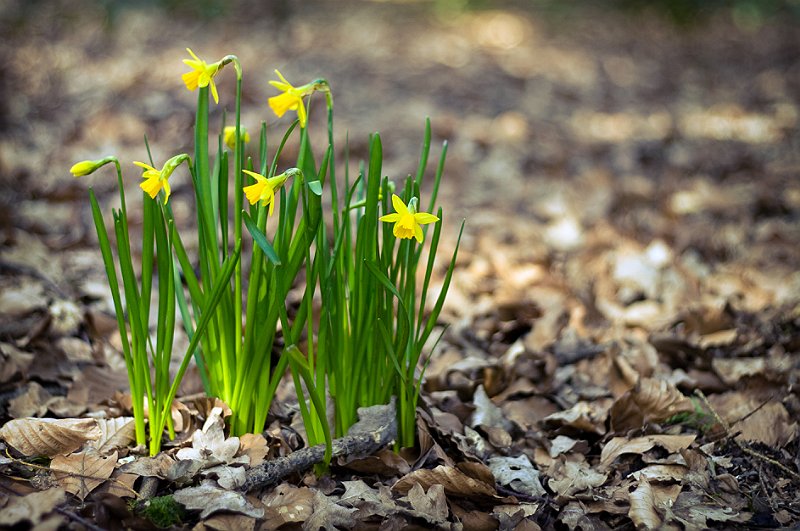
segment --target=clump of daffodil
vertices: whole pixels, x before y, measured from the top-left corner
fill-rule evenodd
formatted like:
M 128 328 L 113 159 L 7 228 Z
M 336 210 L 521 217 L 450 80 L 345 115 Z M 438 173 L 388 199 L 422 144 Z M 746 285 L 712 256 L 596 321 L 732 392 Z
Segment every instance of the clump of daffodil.
M 204 61 L 200 60 L 192 51 L 191 49 L 187 48 L 187 52 L 191 55 L 193 59 L 184 59 L 183 62 L 193 70 L 182 75 L 182 78 L 188 90 L 193 91 L 199 87 L 202 88 L 210 85 L 212 95 L 216 104 L 219 100 L 217 89 L 213 79 L 220 69 L 222 65 L 223 61 L 216 62 L 209 65 Z
M 397 238 L 408 239 L 415 238 L 421 244 L 424 237 L 421 225 L 433 223 L 440 220 L 437 216 L 427 213 L 416 211 L 417 205 L 417 198 L 413 197 L 407 206 L 398 195 L 392 194 L 392 203 L 396 212 L 379 217 L 379 221 L 394 223 L 393 233 Z
M 155 199 L 159 192 L 163 189 L 165 193 L 164 203 L 166 204 L 171 193 L 171 189 L 168 180 L 176 168 L 183 162 L 190 160 L 187 154 L 180 154 L 168 160 L 164 165 L 161 170 L 142 162 L 134 161 L 134 164 L 144 169 L 142 176 L 144 180 L 139 187 L 153 199 Z
M 235 148 L 236 140 L 235 136 L 236 134 L 236 126 L 227 126 L 224 128 L 223 135 L 225 144 L 232 150 L 236 149 Z M 250 136 L 244 127 L 240 127 L 240 138 L 243 143 L 250 143 Z
M 301 169 L 291 168 L 281 174 L 271 178 L 268 178 L 258 173 L 247 170 L 241 170 L 256 180 L 255 184 L 247 186 L 243 188 L 246 197 L 251 205 L 260 201 L 261 205 L 265 206 L 269 205 L 268 215 L 271 216 L 274 210 L 275 199 L 274 195 L 289 178 L 302 175 Z
M 287 111 L 292 110 L 297 112 L 301 128 L 305 128 L 307 121 L 307 115 L 305 107 L 302 99 L 316 91 L 321 91 L 325 93 L 328 106 L 332 107 L 332 99 L 330 93 L 330 88 L 328 82 L 323 79 L 318 79 L 299 87 L 295 87 L 289 83 L 279 71 L 275 70 L 276 75 L 280 78 L 280 81 L 270 81 L 269 83 L 276 88 L 284 92 L 283 93 L 269 98 L 268 102 L 270 107 L 280 119 Z

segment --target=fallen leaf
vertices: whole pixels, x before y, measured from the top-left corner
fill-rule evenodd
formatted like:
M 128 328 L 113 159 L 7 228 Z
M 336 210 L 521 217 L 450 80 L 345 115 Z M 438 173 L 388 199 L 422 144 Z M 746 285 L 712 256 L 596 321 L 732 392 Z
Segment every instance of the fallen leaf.
M 262 527 L 262 531 L 272 531 L 281 527 L 285 524 L 305 522 L 313 513 L 314 492 L 307 487 L 295 487 L 287 483 L 282 483 L 261 499 L 266 509 L 265 516 L 265 522 Z
M 201 510 L 200 518 L 204 519 L 213 514 L 220 511 L 226 511 L 241 514 L 255 518 L 262 518 L 265 512 L 263 508 L 256 508 L 241 493 L 225 489 L 207 483 L 196 487 L 189 487 L 175 491 L 174 500 L 183 505 L 189 510 Z
M 253 531 L 257 520 L 248 516 L 236 514 L 216 514 L 201 522 L 193 528 L 193 531 L 201 531 L 205 530 L 224 531 L 234 530 L 241 531 Z
M 95 419 L 51 419 L 23 418 L 10 420 L 0 428 L 0 437 L 22 454 L 26 456 L 43 456 L 52 457 L 60 454 L 66 455 L 82 447 L 87 441 L 97 439 L 101 434 Z
M 694 412 L 694 405 L 690 399 L 682 394 L 672 383 L 652 378 L 640 378 L 635 387 L 616 400 L 609 413 L 612 431 L 619 433 L 623 433 L 629 430 L 640 428 L 648 422 L 656 422 L 665 420 L 681 412 Z
M 770 447 L 782 448 L 795 439 L 798 432 L 798 423 L 793 420 L 783 404 L 774 400 L 765 404 L 755 393 L 741 392 L 736 391 L 713 396 L 709 398 L 710 403 L 723 419 L 731 425 L 731 430 L 738 433 L 737 440 L 760 442 Z
M 40 417 L 46 413 L 48 409 L 48 402 L 53 396 L 36 382 L 31 381 L 28 385 L 24 393 L 9 401 L 8 413 L 12 418 L 33 417 Z
M 214 407 L 201 430 L 196 430 L 192 438 L 192 448 L 181 448 L 175 456 L 180 460 L 194 460 L 199 461 L 208 467 L 220 464 L 243 463 L 250 459 L 246 455 L 235 457 L 240 445 L 238 437 L 225 438 L 224 431 L 225 424 L 222 418 L 223 409 L 219 407 Z
M 568 427 L 576 430 L 603 435 L 606 431 L 604 423 L 608 412 L 598 400 L 592 403 L 581 401 L 569 409 L 549 415 L 542 420 L 542 423 L 551 427 Z
M 544 496 L 546 493 L 540 482 L 539 472 L 532 464 L 527 456 L 523 454 L 517 457 L 494 457 L 489 459 L 487 463 L 498 483 L 502 485 L 506 485 L 518 492 L 531 496 Z
M 264 460 L 269 451 L 267 442 L 263 435 L 259 433 L 260 434 L 245 434 L 239 438 L 240 443 L 239 454 L 248 456 L 249 460 L 249 464 L 251 467 L 256 466 L 264 462 Z
M 603 485 L 607 479 L 606 475 L 594 470 L 584 461 L 561 460 L 560 458 L 550 470 L 549 475 L 553 477 L 548 482 L 548 486 L 559 495 L 563 497 L 568 497 L 576 493 Z
M 108 455 L 102 455 L 95 450 L 87 450 L 86 452 L 76 453 L 65 456 L 57 456 L 50 462 L 50 468 L 60 486 L 70 493 L 76 495 L 83 501 L 89 493 L 108 479 L 114 470 L 118 457 L 116 451 Z
M 97 424 L 100 431 L 100 437 L 90 445 L 95 448 L 102 454 L 128 447 L 132 443 L 135 441 L 135 420 L 131 417 L 119 417 L 111 419 L 97 419 Z
M 441 465 L 433 469 L 421 469 L 408 474 L 396 482 L 392 487 L 392 491 L 407 494 L 414 485 L 418 483 L 425 489 L 437 484 L 442 485 L 448 495 L 470 498 L 476 496 L 496 497 L 496 491 L 493 485 L 473 478 L 455 468 Z
M 605 470 L 619 456 L 626 453 L 643 453 L 649 450 L 655 446 L 659 446 L 671 453 L 688 448 L 696 439 L 696 435 L 651 435 L 630 439 L 623 437 L 615 437 L 604 446 L 601 455 L 600 468 Z
M 12 496 L 8 498 L 8 502 L 0 511 L 0 526 L 8 528 L 19 526 L 24 522 L 29 522 L 34 526 L 38 525 L 46 515 L 64 502 L 66 498 L 64 489 L 58 488 L 51 488 L 46 490 L 32 493 L 22 496 Z
M 353 508 L 348 508 L 338 504 L 318 490 L 314 490 L 313 507 L 313 513 L 302 525 L 303 531 L 318 531 L 321 527 L 328 531 L 337 531 L 340 529 L 351 529 L 355 527 L 356 522 L 352 515 L 358 510 Z
M 432 485 L 426 492 L 419 484 L 415 484 L 409 491 L 407 495 L 399 501 L 407 501 L 416 513 L 412 516 L 423 517 L 430 525 L 444 525 L 447 519 L 449 513 L 443 485 Z

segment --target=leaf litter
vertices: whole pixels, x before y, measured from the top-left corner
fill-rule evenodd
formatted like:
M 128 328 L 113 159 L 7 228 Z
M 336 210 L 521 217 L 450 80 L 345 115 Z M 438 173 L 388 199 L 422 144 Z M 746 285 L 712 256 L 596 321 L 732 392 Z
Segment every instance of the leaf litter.
M 153 145 L 186 133 L 165 109 L 188 106 L 147 96 L 158 92 L 192 33 L 146 11 L 117 14 L 133 32 L 100 32 L 104 9 L 87 0 L 82 31 L 70 31 L 69 22 L 50 23 L 68 8 L 59 3 L 20 22 L 26 31 L 4 31 L 15 43 L 4 54 L 8 108 L 0 117 L 17 135 L 3 134 L 0 149 L 4 211 L 0 218 L 0 440 L 0 526 L 51 527 L 88 518 L 107 528 L 111 521 L 137 522 L 147 500 L 170 494 L 189 511 L 180 525 L 211 529 L 350 528 L 366 526 L 468 529 L 790 527 L 800 524 L 798 454 L 800 309 L 797 155 L 797 48 L 789 23 L 771 20 L 749 31 L 720 16 L 699 31 L 676 29 L 659 17 L 600 12 L 600 25 L 578 15 L 555 21 L 542 12 L 507 9 L 456 13 L 451 21 L 416 18 L 401 31 L 384 21 L 390 8 L 401 18 L 414 15 L 405 7 L 352 4 L 345 10 L 286 14 L 299 69 L 319 69 L 338 86 L 337 107 L 350 116 L 351 150 L 359 154 L 358 138 L 373 130 L 392 131 L 388 174 L 410 173 L 421 115 L 431 113 L 435 136 L 452 145 L 441 196 L 453 218 L 467 217 L 467 228 L 441 325 L 448 325 L 427 369 L 418 421 L 418 448 L 339 457 L 325 478 L 299 468 L 272 486 L 245 491 L 247 472 L 297 453 L 305 445 L 284 414 L 272 415 L 263 434 L 228 438 L 221 404 L 182 398 L 173 413 L 178 439 L 152 459 L 132 445 L 129 401 L 110 300 L 96 252 L 83 191 L 64 174 L 71 161 L 111 150 L 138 158 L 141 131 L 153 132 Z M 262 54 L 287 58 L 279 32 L 254 26 L 248 35 L 264 37 L 258 50 L 235 35 L 210 39 L 209 48 L 235 52 L 249 65 Z M 317 25 L 322 51 L 303 41 L 305 19 L 342 22 Z M 56 45 L 60 58 L 48 78 L 27 65 L 46 61 Z M 148 65 L 149 79 L 107 76 L 118 60 L 131 74 Z M 381 87 L 347 85 L 368 69 Z M 496 107 L 497 86 L 515 110 Z M 361 27 L 383 38 L 365 47 Z M 199 378 L 190 372 L 183 389 L 199 389 Z M 382 66 L 389 49 L 396 60 L 390 73 Z M 80 96 L 90 85 L 92 113 Z M 85 65 L 80 77 L 69 74 L 70 65 Z M 108 194 L 111 186 L 97 180 L 98 194 Z M 492 74 L 475 76 L 468 65 Z M 454 245 L 444 234 L 443 253 Z

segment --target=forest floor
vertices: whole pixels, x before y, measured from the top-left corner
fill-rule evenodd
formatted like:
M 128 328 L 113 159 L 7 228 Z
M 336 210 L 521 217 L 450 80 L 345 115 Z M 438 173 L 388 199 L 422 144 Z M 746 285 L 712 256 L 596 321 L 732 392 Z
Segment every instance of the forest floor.
M 455 10 L 447 2 L 274 2 L 204 3 L 221 11 L 211 16 L 178 2 L 171 8 L 85 1 L 6 2 L 0 10 L 0 306 L 0 429 L 8 447 L 0 455 L 0 528 L 154 528 L 153 514 L 127 501 L 145 489 L 159 498 L 172 493 L 187 509 L 170 526 L 202 529 L 434 528 L 471 529 L 796 528 L 800 523 L 800 126 L 800 47 L 794 18 L 747 18 L 722 9 L 696 24 L 682 27 L 655 13 L 573 8 Z M 416 170 L 426 116 L 432 121 L 434 161 L 446 139 L 449 148 L 440 197 L 445 212 L 441 257 L 452 253 L 461 219 L 467 219 L 453 281 L 440 321 L 448 326 L 427 367 L 418 422 L 420 445 L 398 455 L 387 449 L 370 458 L 337 461 L 322 479 L 308 471 L 244 495 L 229 487 L 230 474 L 290 453 L 302 444 L 286 415 L 271 417 L 262 438 L 239 441 L 221 470 L 209 473 L 210 461 L 176 473 L 193 442 L 218 438 L 221 453 L 227 436 L 192 372 L 178 395 L 185 413 L 177 442 L 154 461 L 136 454 L 128 443 L 90 461 L 86 449 L 43 460 L 19 447 L 24 426 L 10 419 L 56 418 L 78 423 L 78 430 L 122 433 L 127 382 L 87 196 L 90 185 L 110 211 L 117 182 L 103 172 L 76 180 L 68 172 L 74 161 L 117 155 L 133 192 L 139 181 L 132 160 L 147 160 L 142 138 L 146 134 L 157 160 L 192 149 L 194 96 L 181 83 L 186 46 L 205 59 L 236 53 L 245 69 L 243 122 L 252 132 L 272 116 L 266 104 L 275 67 L 291 80 L 327 77 L 334 91 L 337 147 L 349 143 L 352 164 L 367 157 L 368 134 L 382 132 L 385 174 L 399 180 Z M 231 111 L 234 77 L 224 71 L 212 121 Z M 191 186 L 175 180 L 171 202 L 188 219 Z M 322 132 L 322 98 L 312 106 L 311 121 Z

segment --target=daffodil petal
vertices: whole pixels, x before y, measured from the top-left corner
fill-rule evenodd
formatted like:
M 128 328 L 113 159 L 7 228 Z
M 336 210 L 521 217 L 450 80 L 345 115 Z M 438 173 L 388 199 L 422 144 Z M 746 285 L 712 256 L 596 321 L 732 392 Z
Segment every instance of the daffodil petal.
M 139 185 L 142 190 L 146 193 L 153 199 L 155 199 L 163 184 L 156 178 L 148 178 Z
M 216 105 L 219 103 L 219 98 L 217 88 L 212 78 L 209 82 L 211 89 L 212 95 Z
M 133 164 L 139 167 L 143 168 L 147 170 L 158 172 L 159 171 L 155 168 L 145 163 L 137 161 L 134 161 Z
M 379 218 L 379 221 L 386 222 L 395 222 L 399 220 L 400 219 L 400 215 L 396 213 L 390 213 L 392 214 L 387 214 Z
M 424 237 L 422 229 L 420 225 L 416 224 L 414 227 L 414 235 L 416 239 L 419 243 L 423 243 L 423 237 Z
M 171 193 L 171 188 L 169 184 L 168 180 L 164 179 L 162 182 L 162 185 L 165 193 L 164 204 L 166 204 L 168 200 Z
M 422 212 L 414 214 L 414 218 L 416 222 L 421 225 L 426 224 L 433 223 L 439 221 L 439 219 L 437 216 L 427 213 Z
M 258 182 L 261 183 L 261 182 L 266 180 L 267 179 L 263 176 L 255 172 L 248 170 L 243 169 L 242 171 L 253 178 Z
M 263 188 L 263 183 L 257 183 L 252 185 L 244 187 L 243 190 L 248 201 L 252 205 L 253 205 L 260 200 L 261 192 Z
M 392 203 L 394 208 L 397 213 L 401 216 L 407 215 L 409 213 L 407 208 L 405 204 L 400 197 L 393 193 L 392 198 Z

